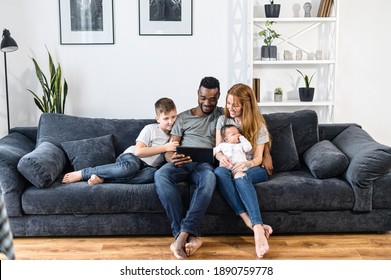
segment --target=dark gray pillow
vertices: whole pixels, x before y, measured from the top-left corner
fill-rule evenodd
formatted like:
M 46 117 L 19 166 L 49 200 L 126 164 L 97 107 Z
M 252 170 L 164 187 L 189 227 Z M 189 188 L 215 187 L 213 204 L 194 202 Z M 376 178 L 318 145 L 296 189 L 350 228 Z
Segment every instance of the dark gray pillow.
M 349 159 L 350 163 L 345 175 L 347 181 L 349 181 L 352 185 L 367 186 L 377 179 L 389 172 L 391 168 L 391 147 L 376 142 L 367 132 L 360 128 L 355 126 L 350 126 L 333 139 L 332 143 L 340 149 Z
M 112 134 L 109 135 L 101 136 L 99 137 L 80 140 L 61 142 L 61 144 L 68 157 L 69 160 L 74 170 L 80 170 L 88 167 L 92 167 L 115 162 L 115 153 L 112 138 Z
M 53 144 L 49 142 L 43 142 L 36 148 L 31 152 L 22 157 L 19 161 L 17 167 L 18 171 L 30 182 L 34 185 L 39 188 L 46 188 L 50 186 L 62 173 L 64 168 L 66 164 L 66 158 L 64 152 L 59 148 Z
M 287 171 L 300 169 L 300 164 L 298 155 L 292 130 L 292 125 L 289 123 L 270 131 L 272 138 L 271 154 L 273 163 L 273 168 L 275 172 Z
M 306 151 L 303 155 L 304 160 L 314 177 L 319 179 L 323 179 L 335 177 L 345 171 L 349 164 L 349 161 L 345 154 L 344 154 L 333 144 L 329 140 L 324 140 L 319 142 Z

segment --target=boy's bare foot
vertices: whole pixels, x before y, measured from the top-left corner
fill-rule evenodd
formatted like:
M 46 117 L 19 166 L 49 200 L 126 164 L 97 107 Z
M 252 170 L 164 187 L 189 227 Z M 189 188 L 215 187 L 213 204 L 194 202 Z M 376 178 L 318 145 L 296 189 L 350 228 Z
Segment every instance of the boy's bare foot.
M 170 248 L 174 255 L 177 259 L 183 260 L 187 259 L 187 256 L 185 250 L 185 245 L 188 235 L 189 234 L 185 232 L 181 232 L 177 239 L 170 245 Z
M 264 254 L 268 252 L 269 248 L 268 241 L 267 243 L 266 233 L 264 228 L 261 224 L 257 224 L 253 226 L 254 233 L 255 247 L 256 253 L 258 258 L 262 258 L 264 255 Z
M 62 183 L 66 183 L 64 184 L 70 183 L 77 182 L 82 180 L 81 171 L 74 171 L 65 174 L 62 180 Z
M 88 181 L 88 185 L 91 186 L 95 185 L 96 184 L 100 184 L 104 182 L 104 179 L 103 179 L 98 176 L 94 174 L 93 174 Z
M 201 238 L 193 236 L 189 236 L 188 241 L 185 245 L 185 249 L 187 256 L 191 256 L 192 255 L 202 246 L 203 242 Z

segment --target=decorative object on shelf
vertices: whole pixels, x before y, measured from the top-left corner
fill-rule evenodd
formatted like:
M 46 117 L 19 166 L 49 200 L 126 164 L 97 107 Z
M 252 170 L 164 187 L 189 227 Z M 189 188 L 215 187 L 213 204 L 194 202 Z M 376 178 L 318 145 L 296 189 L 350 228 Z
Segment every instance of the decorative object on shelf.
M 329 17 L 331 12 L 331 8 L 333 4 L 333 0 L 321 0 L 321 3 L 320 3 L 317 16 L 320 17 Z
M 191 36 L 193 31 L 192 28 L 192 0 L 167 0 L 161 1 L 139 0 L 139 35 L 154 36 Z
M 60 43 L 63 45 L 82 45 L 105 44 L 114 44 L 113 0 L 87 1 L 79 1 L 59 0 L 60 28 Z
M 316 60 L 322 60 L 323 58 L 323 54 L 322 50 L 316 50 L 315 55 Z
M 308 75 L 304 75 L 300 70 L 296 69 L 301 75 L 303 78 L 305 83 L 305 87 L 300 87 L 299 89 L 299 93 L 300 101 L 304 101 L 306 102 L 311 101 L 313 100 L 315 88 L 311 87 L 310 86 L 312 79 L 315 74 L 314 72 L 309 79 Z
M 270 4 L 265 4 L 264 8 L 265 10 L 265 16 L 268 18 L 278 18 L 280 13 L 280 4 L 274 4 L 274 0 L 269 0 Z
M 302 60 L 303 54 L 302 50 L 296 50 L 296 60 Z
M 10 122 L 9 107 L 8 86 L 7 64 L 6 55 L 7 52 L 12 52 L 17 50 L 18 46 L 16 42 L 10 35 L 10 34 L 9 30 L 5 29 L 3 29 L 3 33 L 2 38 L 1 45 L 0 47 L 2 52 L 4 52 L 4 56 L 5 76 L 6 98 L 7 112 L 8 134 L 11 132 L 10 131 Z
M 312 5 L 310 2 L 306 2 L 303 6 L 303 8 L 305 12 L 304 18 L 305 17 L 311 17 L 311 13 Z
M 253 78 L 253 86 L 252 88 L 255 95 L 256 99 L 259 104 L 260 100 L 260 79 L 258 78 Z
M 34 97 L 34 101 L 36 105 L 42 112 L 47 113 L 55 113 L 64 114 L 65 106 L 68 90 L 68 86 L 66 80 L 62 78 L 62 70 L 60 64 L 56 68 L 49 50 L 47 50 L 48 55 L 49 59 L 49 64 L 50 78 L 49 82 L 45 75 L 42 71 L 37 62 L 34 58 L 31 58 L 34 64 L 35 68 L 35 72 L 43 91 L 42 99 L 38 97 L 36 93 L 29 89 L 27 89 Z
M 284 60 L 292 60 L 292 53 L 288 50 L 284 50 Z
M 276 60 L 277 58 L 277 47 L 271 45 L 274 40 L 275 39 L 280 37 L 280 33 L 279 35 L 275 30 L 271 29 L 271 26 L 277 22 L 268 20 L 265 22 L 265 26 L 262 31 L 259 32 L 259 36 L 264 38 L 263 42 L 266 44 L 261 47 L 261 59 L 264 60 Z
M 277 102 L 282 102 L 283 96 L 283 91 L 281 87 L 277 87 L 276 89 L 275 87 L 274 94 L 274 101 Z

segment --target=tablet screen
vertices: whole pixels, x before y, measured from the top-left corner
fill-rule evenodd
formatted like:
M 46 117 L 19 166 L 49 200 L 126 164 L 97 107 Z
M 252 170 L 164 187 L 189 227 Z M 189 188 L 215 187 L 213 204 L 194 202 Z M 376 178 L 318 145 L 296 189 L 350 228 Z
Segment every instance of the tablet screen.
M 183 154 L 187 156 L 190 156 L 193 162 L 201 162 L 214 163 L 213 148 L 205 148 L 195 147 L 177 146 L 176 149 L 178 154 Z

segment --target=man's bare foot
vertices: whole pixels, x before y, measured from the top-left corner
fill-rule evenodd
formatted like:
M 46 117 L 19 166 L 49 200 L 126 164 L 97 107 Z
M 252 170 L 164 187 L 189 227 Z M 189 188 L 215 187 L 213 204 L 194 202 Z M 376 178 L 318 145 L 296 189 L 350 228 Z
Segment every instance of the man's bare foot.
M 100 184 L 104 182 L 104 179 L 103 179 L 98 176 L 94 174 L 93 174 L 88 181 L 88 185 L 91 186 L 95 185 L 96 184 Z
M 202 246 L 203 242 L 201 238 L 193 236 L 189 236 L 188 238 L 188 242 L 185 245 L 185 249 L 187 256 L 191 256 L 192 255 Z
M 255 224 L 253 228 L 254 232 L 255 248 L 256 252 L 258 258 L 262 258 L 264 255 L 264 254 L 268 252 L 269 248 L 268 241 L 267 243 L 266 233 L 264 228 L 263 225 L 259 224 Z
M 81 171 L 74 171 L 65 174 L 62 180 L 62 183 L 68 184 L 69 183 L 77 182 L 82 180 Z
M 171 251 L 175 254 L 173 255 L 178 259 L 183 260 L 187 259 L 187 256 L 185 251 L 185 247 L 186 241 L 188 237 L 188 233 L 182 231 L 175 241 L 170 246 Z

